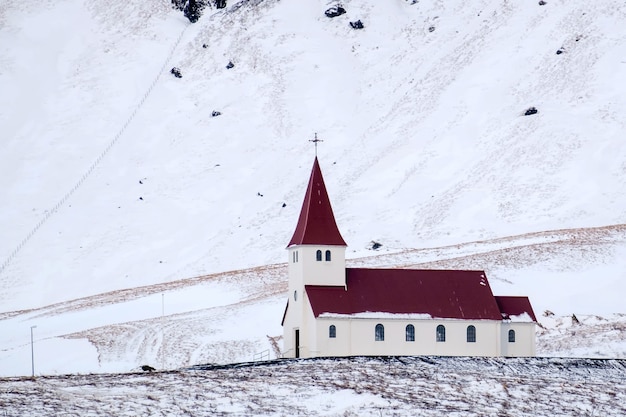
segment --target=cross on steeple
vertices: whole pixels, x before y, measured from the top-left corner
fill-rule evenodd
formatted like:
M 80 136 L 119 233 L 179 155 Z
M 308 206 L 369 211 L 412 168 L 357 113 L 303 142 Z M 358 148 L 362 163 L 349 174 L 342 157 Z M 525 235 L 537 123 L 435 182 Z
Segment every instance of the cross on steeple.
M 313 140 L 309 140 L 309 141 L 314 143 L 315 147 L 315 155 L 317 158 L 317 148 L 318 142 L 323 142 L 323 140 L 319 139 L 318 140 L 317 133 L 315 133 L 315 138 Z

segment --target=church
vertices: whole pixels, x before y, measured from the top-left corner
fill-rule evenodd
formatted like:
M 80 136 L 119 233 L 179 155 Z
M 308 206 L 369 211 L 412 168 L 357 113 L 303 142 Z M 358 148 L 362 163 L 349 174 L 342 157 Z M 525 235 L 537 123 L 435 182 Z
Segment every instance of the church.
M 296 228 L 288 246 L 288 302 L 282 319 L 283 333 L 283 358 L 390 355 L 493 356 L 519 357 L 535 355 L 535 334 L 536 318 L 528 298 L 521 296 L 494 296 L 484 270 L 441 270 L 346 268 L 345 253 L 347 246 L 336 223 L 318 160 L 316 155 Z

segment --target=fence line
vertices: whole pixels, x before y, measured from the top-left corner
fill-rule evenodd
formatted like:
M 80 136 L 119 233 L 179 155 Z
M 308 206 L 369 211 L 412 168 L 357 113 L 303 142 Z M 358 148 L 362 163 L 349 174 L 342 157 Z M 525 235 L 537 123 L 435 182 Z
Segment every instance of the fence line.
M 270 358 L 270 350 L 268 349 L 261 352 L 255 353 L 253 357 L 253 361 L 260 361 L 269 360 Z

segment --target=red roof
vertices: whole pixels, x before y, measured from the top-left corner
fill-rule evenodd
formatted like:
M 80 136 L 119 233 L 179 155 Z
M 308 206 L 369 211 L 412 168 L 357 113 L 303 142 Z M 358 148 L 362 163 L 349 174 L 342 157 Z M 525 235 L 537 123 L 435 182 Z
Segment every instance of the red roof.
M 296 229 L 288 245 L 331 245 L 347 246 L 340 233 L 335 220 L 318 161 L 316 156 L 314 163 Z
M 536 318 L 528 297 L 520 296 L 496 296 L 496 301 L 502 314 L 503 318 L 507 319 L 513 316 L 520 316 L 525 313 L 528 314 L 531 319 L 536 322 Z
M 324 313 L 345 314 L 353 314 L 369 312 L 401 314 L 427 314 L 434 318 L 502 320 L 501 312 L 483 271 L 447 270 L 376 269 L 375 269 L 347 268 L 346 273 L 346 288 L 342 287 L 306 285 L 306 289 L 315 317 Z

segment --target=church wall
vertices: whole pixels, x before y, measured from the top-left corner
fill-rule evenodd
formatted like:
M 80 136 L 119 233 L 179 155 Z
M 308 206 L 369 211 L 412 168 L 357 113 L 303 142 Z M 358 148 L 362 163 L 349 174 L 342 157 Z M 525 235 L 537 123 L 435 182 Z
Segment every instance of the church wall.
M 320 285 L 345 286 L 345 247 L 340 246 L 318 245 L 301 245 L 290 250 L 290 252 L 298 250 L 298 262 L 293 263 L 293 255 L 290 256 L 290 273 L 294 273 L 299 274 L 304 285 Z M 317 262 L 316 253 L 319 249 L 322 254 L 322 260 Z M 331 261 L 326 261 L 326 251 L 330 251 L 331 257 Z
M 347 320 L 316 319 L 316 329 L 319 336 L 318 341 L 318 345 L 320 352 L 320 356 L 353 356 L 351 344 L 352 340 L 351 327 L 351 322 Z M 336 338 L 329 338 L 329 326 L 334 325 L 336 329 Z
M 320 356 L 320 352 L 318 342 L 319 335 L 316 331 L 315 318 L 307 295 L 305 292 L 303 302 L 305 307 L 304 310 L 303 322 L 301 326 L 301 344 L 300 349 L 301 357 L 311 357 Z
M 536 344 L 535 335 L 536 325 L 532 322 L 503 322 L 501 326 L 501 337 L 500 341 L 501 345 L 501 355 L 509 357 L 518 357 L 535 356 L 536 354 L 535 348 Z M 509 342 L 509 330 L 515 330 L 515 342 Z
M 293 348 L 294 342 L 294 328 L 297 328 L 298 326 L 295 322 L 294 317 L 293 304 L 290 299 L 289 306 L 285 318 L 283 322 L 283 338 L 282 357 L 288 358 L 292 358 L 295 356 L 295 352 Z
M 295 329 L 299 329 L 300 339 L 300 357 L 315 356 L 319 355 L 319 350 L 317 346 L 317 334 L 315 330 L 314 318 L 305 289 L 305 285 L 322 285 L 345 286 L 345 247 L 324 245 L 299 245 L 288 248 L 288 263 L 289 285 L 288 290 L 289 306 L 283 327 L 283 357 L 295 357 Z M 317 250 L 322 251 L 322 260 L 318 261 L 316 255 Z M 330 251 L 331 257 L 330 261 L 326 261 L 326 251 Z
M 317 343 L 317 356 L 385 355 L 432 355 L 455 356 L 499 356 L 501 339 L 500 322 L 483 320 L 470 321 L 456 320 L 442 320 L 378 319 L 320 317 L 316 321 L 316 329 L 319 336 Z M 534 346 L 534 336 L 525 329 L 519 331 L 515 348 L 516 356 L 526 356 L 534 354 L 529 346 Z M 436 329 L 439 324 L 446 327 L 446 342 L 437 342 Z M 375 341 L 375 326 L 380 323 L 384 326 L 384 341 Z M 467 325 L 473 325 L 476 329 L 476 342 L 467 342 Z M 415 328 L 415 341 L 406 341 L 406 327 L 410 323 Z M 336 338 L 329 338 L 329 325 L 336 325 Z
M 283 344 L 282 355 L 286 358 L 292 358 L 296 357 L 296 348 L 295 331 L 299 329 L 299 357 L 305 357 L 318 356 L 317 341 L 318 337 L 315 326 L 315 319 L 306 293 L 303 292 L 296 297 L 292 295 L 289 301 L 289 305 L 283 326 Z

